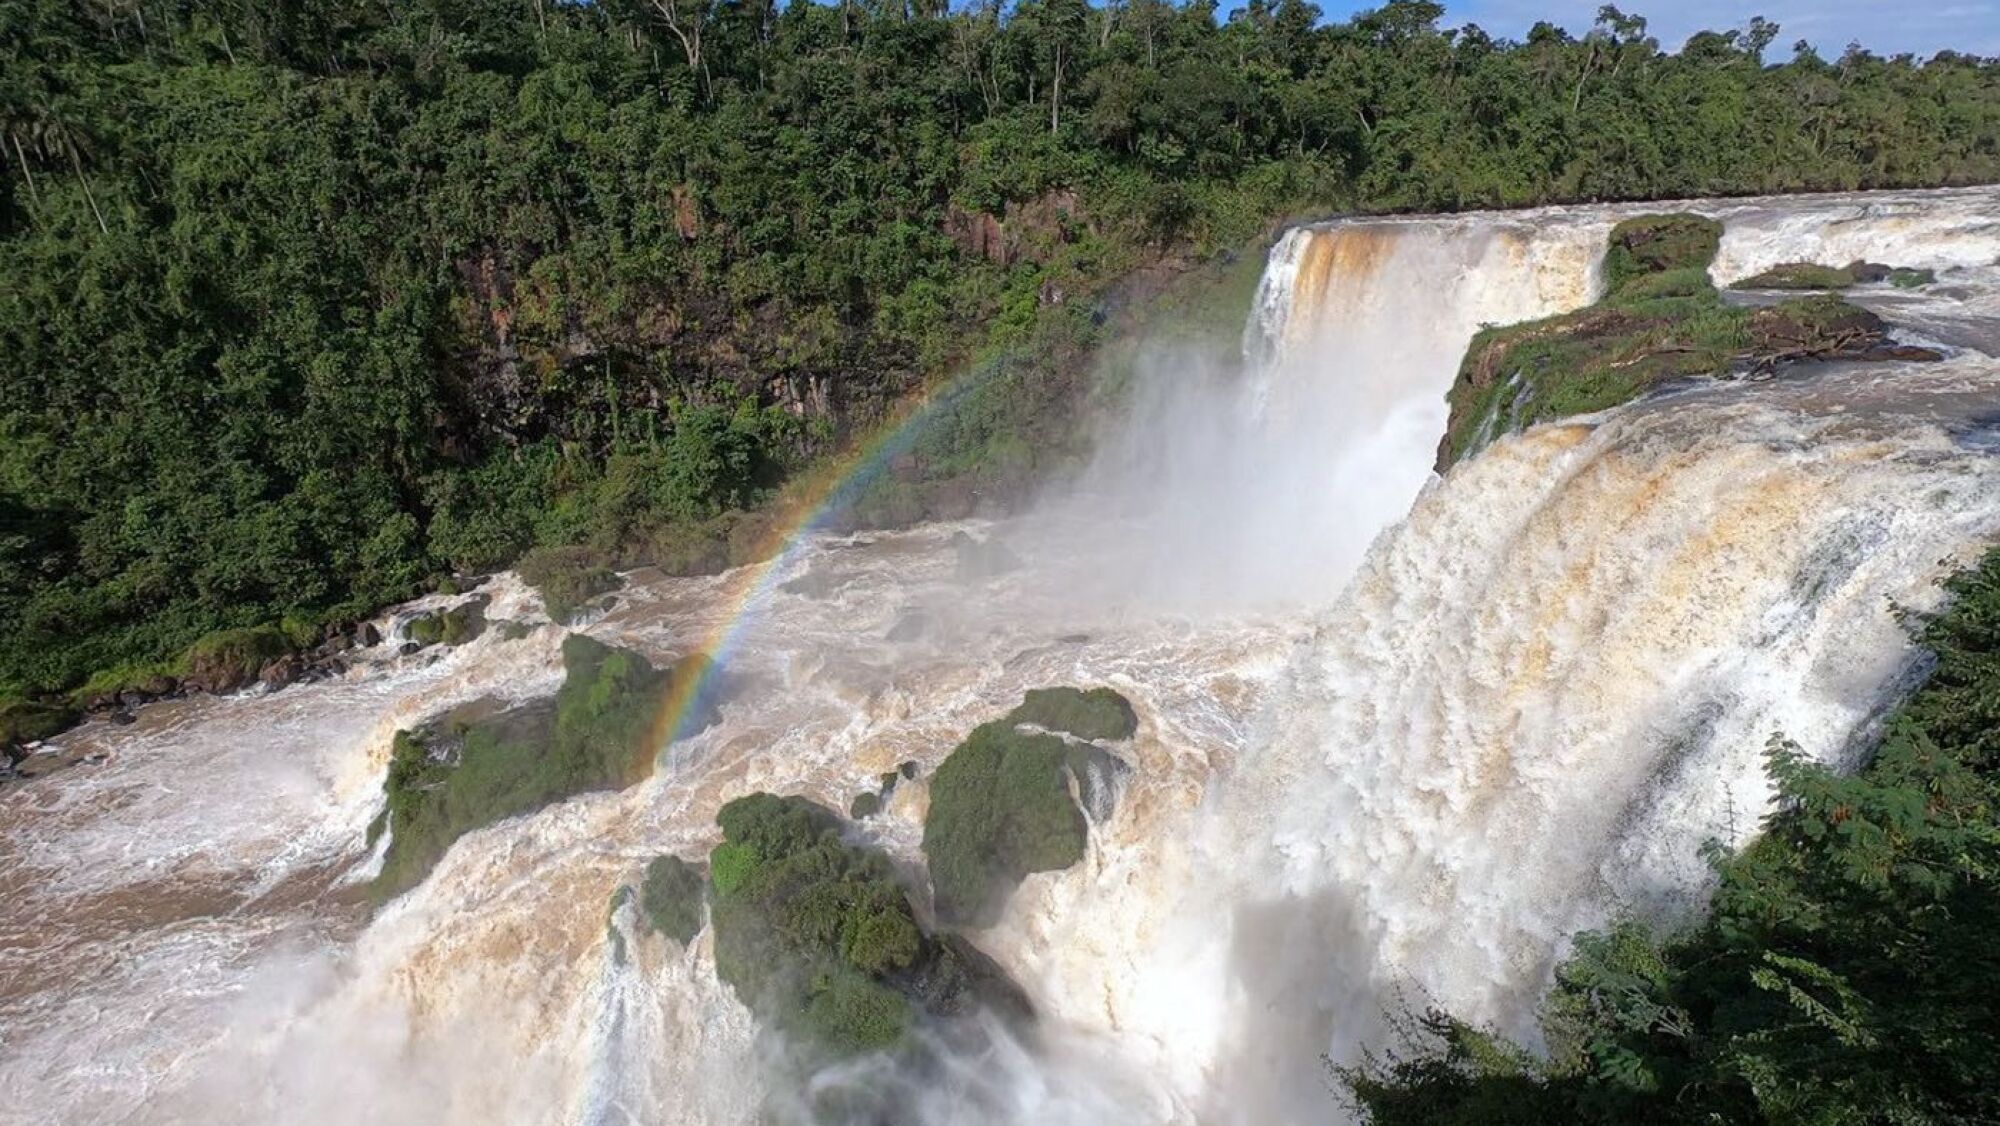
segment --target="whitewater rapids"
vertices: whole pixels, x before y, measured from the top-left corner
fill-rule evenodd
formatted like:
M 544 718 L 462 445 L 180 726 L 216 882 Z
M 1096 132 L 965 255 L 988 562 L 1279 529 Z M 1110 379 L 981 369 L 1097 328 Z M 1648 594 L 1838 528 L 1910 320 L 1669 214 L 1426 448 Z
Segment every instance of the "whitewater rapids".
M 750 1016 L 715 978 L 705 931 L 688 950 L 606 914 L 613 891 L 658 853 L 705 854 L 720 803 L 756 789 L 803 794 L 837 807 L 906 758 L 930 771 L 965 733 L 1043 684 L 1113 685 L 1141 711 L 1128 788 L 1075 869 L 1029 878 L 997 927 L 973 936 L 1035 999 L 1046 1043 L 967 1062 L 960 1080 L 997 1121 L 1250 1123 L 1326 1121 L 1343 1113 L 1321 1063 L 1380 1041 L 1384 1007 L 1430 1000 L 1523 1034 L 1567 936 L 1627 909 L 1673 917 L 1703 891 L 1702 841 L 1744 842 L 1770 799 L 1760 753 L 1778 731 L 1822 761 L 1852 765 L 1874 720 L 1920 670 L 1896 609 L 1935 607 L 1938 580 L 2000 534 L 1999 192 L 1981 190 L 1690 205 L 1725 220 L 1719 282 L 1797 259 L 1938 268 L 1936 287 L 1862 298 L 1952 357 L 1942 364 L 1829 367 L 1766 383 L 1707 383 L 1504 440 L 1438 481 L 1429 472 L 1457 359 L 1479 324 L 1555 313 L 1592 300 L 1604 235 L 1627 207 L 1300 227 L 1276 246 L 1245 331 L 1249 376 L 1158 367 L 1079 486 L 1016 521 L 815 539 L 785 560 L 783 585 L 755 613 L 728 665 L 721 723 L 667 750 L 655 778 L 628 791 L 585 796 L 466 836 L 420 887 L 371 916 L 360 890 L 378 860 L 362 848 L 394 731 L 477 697 L 533 698 L 557 686 L 561 634 L 511 576 L 492 580 L 490 616 L 535 624 L 528 636 L 400 658 L 385 643 L 342 678 L 276 693 L 149 705 L 127 728 L 96 721 L 62 739 L 93 760 L 0 795 L 0 1122 L 751 1123 L 765 1096 Z M 589 634 L 669 659 L 717 626 L 731 581 L 640 575 Z M 863 832 L 901 858 L 916 858 L 925 792 L 907 784 Z M 959 531 L 1003 540 L 1023 565 L 999 575 L 966 574 L 952 541 Z M 912 1119 L 965 1120 L 950 1083 L 912 1099 Z M 614 960 L 607 925 L 624 932 L 632 957 Z

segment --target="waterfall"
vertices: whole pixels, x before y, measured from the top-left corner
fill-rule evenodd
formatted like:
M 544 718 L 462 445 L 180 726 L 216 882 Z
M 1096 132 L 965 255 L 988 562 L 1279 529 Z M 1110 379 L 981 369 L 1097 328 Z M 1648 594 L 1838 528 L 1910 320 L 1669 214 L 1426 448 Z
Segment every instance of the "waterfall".
M 1712 382 L 1502 439 L 1441 478 L 1430 472 L 1459 355 L 1479 325 L 1553 314 L 1591 301 L 1604 233 L 1637 206 L 1321 223 L 1293 228 L 1276 245 L 1243 332 L 1243 370 L 1204 370 L 1167 351 L 1149 357 L 1130 410 L 1075 488 L 1021 519 L 822 538 L 804 546 L 733 648 L 719 722 L 676 746 L 667 770 L 631 790 L 581 796 L 464 836 L 419 887 L 376 911 L 357 901 L 391 735 L 479 696 L 543 696 L 560 680 L 560 636 L 514 577 L 493 579 L 491 616 L 533 623 L 530 634 L 400 658 L 381 646 L 345 677 L 272 695 L 182 700 L 63 737 L 98 760 L 0 794 L 1 1122 L 186 1121 L 727 1124 L 755 1122 L 767 1091 L 751 1014 L 715 975 L 707 931 L 685 948 L 609 905 L 655 855 L 705 856 L 721 803 L 754 790 L 802 794 L 838 809 L 906 759 L 922 771 L 854 833 L 917 871 L 926 778 L 963 735 L 1045 684 L 1112 685 L 1141 715 L 1114 803 L 1092 811 L 1090 855 L 1071 869 L 1028 877 L 995 927 L 971 935 L 1032 997 L 1040 1031 L 930 1075 L 910 1105 L 929 1120 L 1243 1124 L 1337 1119 L 1322 1063 L 1380 1042 L 1384 1009 L 1434 1002 L 1522 1034 L 1569 936 L 1624 911 L 1682 918 L 1706 890 L 1701 842 L 1743 843 L 1769 803 L 1760 752 L 1780 732 L 1820 761 L 1851 766 L 1917 664 L 1895 609 L 1935 606 L 1938 579 L 2000 533 L 1999 346 L 1999 191 L 1688 203 L 1725 221 L 1720 281 L 1788 260 L 1863 258 L 1940 270 L 1936 287 L 1859 298 L 1953 350 L 1947 363 L 1806 369 L 1771 383 Z M 712 628 L 725 579 L 638 575 L 586 633 L 666 660 Z M 1003 538 L 1022 565 L 1003 574 L 960 575 L 955 535 Z

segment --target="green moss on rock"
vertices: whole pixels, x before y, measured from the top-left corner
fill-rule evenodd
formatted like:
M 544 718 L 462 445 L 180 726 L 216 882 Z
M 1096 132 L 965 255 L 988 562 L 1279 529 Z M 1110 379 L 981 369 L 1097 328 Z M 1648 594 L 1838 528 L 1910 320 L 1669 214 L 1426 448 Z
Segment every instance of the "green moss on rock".
M 1741 371 L 1769 372 L 1782 364 L 1808 359 L 1936 359 L 1934 351 L 1892 346 L 1880 318 L 1833 295 L 1817 295 L 1755 310 L 1725 303 L 1709 281 L 1705 269 L 1714 253 L 1720 227 L 1687 215 L 1633 219 L 1614 229 L 1605 267 L 1612 285 L 1601 302 L 1581 310 L 1523 324 L 1485 328 L 1473 339 L 1448 398 L 1452 411 L 1436 462 L 1440 472 L 1501 436 L 1546 421 L 1595 412 L 1625 403 L 1673 380 Z
M 1029 690 L 1023 701 L 1008 717 L 1012 722 L 1031 724 L 1053 731 L 1065 732 L 1085 740 L 1117 741 L 1129 738 L 1137 731 L 1137 716 L 1130 702 L 1114 690 L 1102 687 L 1084 691 L 1069 686 Z
M 50 738 L 71 726 L 81 717 L 77 709 L 57 704 L 49 704 L 17 699 L 0 699 L 0 747 L 17 746 Z
M 403 632 L 408 639 L 420 646 L 428 647 L 439 643 L 443 636 L 443 625 L 440 614 L 428 613 L 411 619 L 405 623 Z
M 1615 294 L 1635 280 L 1648 275 L 1691 269 L 1706 270 L 1718 251 L 1723 228 L 1716 220 L 1688 213 L 1639 216 L 1619 223 L 1611 231 L 1603 270 L 1608 292 Z
M 183 654 L 180 663 L 183 681 L 192 688 L 212 692 L 232 691 L 255 682 L 263 668 L 272 661 L 292 653 L 298 647 L 286 630 L 277 624 L 216 632 L 200 639 Z
M 676 940 L 684 946 L 691 942 L 700 929 L 707 881 L 700 869 L 673 855 L 663 855 L 649 863 L 639 890 L 639 907 L 650 929 Z
M 781 1033 L 808 1062 L 902 1047 L 906 1031 L 922 1019 L 959 1016 L 983 1005 L 1007 1015 L 1026 1015 L 1019 992 L 982 957 L 954 938 L 925 933 L 889 861 L 880 852 L 845 843 L 837 815 L 802 798 L 755 794 L 727 803 L 717 817 L 725 838 L 711 853 L 712 916 L 717 970 L 766 1027 Z
M 516 568 L 522 579 L 537 591 L 551 620 L 565 623 L 591 599 L 619 588 L 623 580 L 586 547 L 561 547 L 532 550 L 517 563 Z
M 1856 274 L 1849 268 L 1832 267 L 1810 263 L 1785 263 L 1751 277 L 1732 283 L 1730 288 L 1744 290 L 1842 290 L 1857 284 Z
M 649 775 L 656 750 L 654 731 L 668 697 L 683 678 L 701 675 L 704 665 L 688 660 L 670 670 L 657 670 L 640 655 L 573 634 L 563 645 L 565 680 L 553 701 L 486 714 L 490 709 L 471 708 L 423 730 L 397 732 L 385 784 L 391 842 L 374 889 L 380 897 L 396 894 L 419 882 L 456 839 L 467 832 L 583 792 L 626 787 Z
M 409 639 L 424 647 L 440 644 L 455 646 L 471 641 L 481 635 L 487 626 L 484 610 L 489 601 L 483 596 L 448 609 L 422 614 L 412 619 L 405 625 L 404 632 Z
M 882 810 L 883 802 L 879 792 L 865 791 L 855 796 L 849 804 L 849 818 L 853 820 L 861 820 L 874 816 Z
M 943 762 L 932 777 L 922 846 L 930 869 L 936 911 L 940 920 L 957 925 L 987 926 L 995 922 L 1007 898 L 1029 873 L 1066 869 L 1086 854 L 1088 822 L 1071 791 L 1074 779 L 1096 809 L 1109 796 L 1098 792 L 1095 781 L 1123 765 L 1098 748 L 1074 745 L 1059 735 L 1022 731 L 1023 723 L 1088 739 L 1124 739 L 1136 730 L 1136 717 L 1128 701 L 1107 688 L 1084 692 L 1066 688 L 1031 691 L 1021 705 L 1003 719 L 979 726 Z

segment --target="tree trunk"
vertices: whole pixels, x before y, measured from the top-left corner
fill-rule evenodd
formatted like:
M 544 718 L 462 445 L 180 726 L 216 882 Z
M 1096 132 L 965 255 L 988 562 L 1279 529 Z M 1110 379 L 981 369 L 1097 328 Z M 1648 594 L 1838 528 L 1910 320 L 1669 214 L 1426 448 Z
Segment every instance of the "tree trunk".
M 13 143 L 16 157 L 22 167 L 23 175 L 29 190 L 31 204 L 38 211 L 41 206 L 38 193 L 29 163 L 22 148 L 18 134 L 10 130 L 9 136 Z
M 64 140 L 73 168 L 102 233 L 108 236 L 108 227 L 102 215 L 81 165 L 75 145 L 65 129 Z
M 1061 83 L 1063 68 L 1063 49 L 1059 43 L 1055 49 L 1055 66 L 1053 78 L 1051 104 L 1051 133 L 1055 134 L 1059 130 L 1060 117 Z

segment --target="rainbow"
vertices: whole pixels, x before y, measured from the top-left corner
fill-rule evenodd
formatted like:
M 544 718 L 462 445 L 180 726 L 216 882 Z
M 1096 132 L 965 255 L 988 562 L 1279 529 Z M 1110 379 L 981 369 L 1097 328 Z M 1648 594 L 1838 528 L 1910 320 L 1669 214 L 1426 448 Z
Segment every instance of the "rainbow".
M 710 632 L 678 664 L 692 673 L 674 677 L 652 734 L 656 760 L 675 742 L 693 734 L 715 694 L 720 672 L 754 620 L 757 611 L 768 603 L 780 577 L 815 532 L 820 531 L 849 506 L 902 455 L 910 451 L 927 426 L 1007 368 L 1004 359 L 977 364 L 963 374 L 907 400 L 845 452 L 809 474 L 776 508 L 774 518 L 753 549 L 752 557 L 761 560 L 732 571 L 720 597 L 727 608 Z

